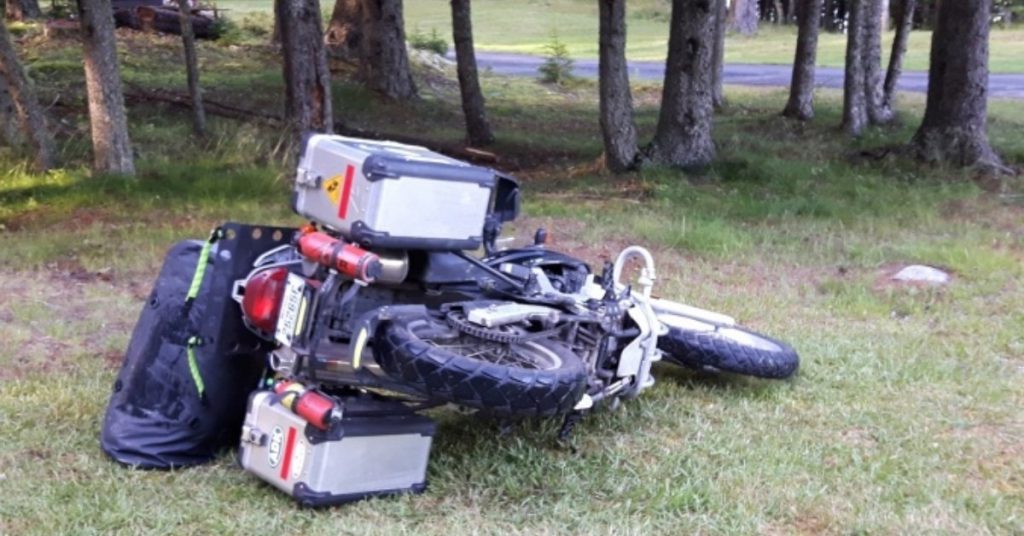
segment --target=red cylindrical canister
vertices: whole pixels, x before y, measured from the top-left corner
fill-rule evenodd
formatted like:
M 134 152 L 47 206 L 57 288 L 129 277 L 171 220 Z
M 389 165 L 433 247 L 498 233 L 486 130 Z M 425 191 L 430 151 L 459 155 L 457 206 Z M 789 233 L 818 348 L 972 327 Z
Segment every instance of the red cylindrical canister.
M 334 402 L 328 398 L 314 391 L 307 391 L 302 395 L 300 395 L 295 404 L 294 412 L 301 417 L 322 430 L 326 430 L 330 427 L 332 414 L 335 408 Z
M 355 245 L 346 243 L 322 232 L 315 231 L 303 234 L 298 241 L 298 249 L 303 256 L 315 262 L 337 270 L 342 274 L 348 277 L 361 280 L 369 283 L 374 281 L 380 274 L 382 267 L 379 257 L 375 254 L 362 249 Z
M 322 430 L 329 430 L 335 410 L 335 403 L 330 398 L 315 391 L 308 389 L 300 383 L 292 381 L 280 381 L 274 387 L 274 392 L 281 396 L 281 404 L 314 426 Z

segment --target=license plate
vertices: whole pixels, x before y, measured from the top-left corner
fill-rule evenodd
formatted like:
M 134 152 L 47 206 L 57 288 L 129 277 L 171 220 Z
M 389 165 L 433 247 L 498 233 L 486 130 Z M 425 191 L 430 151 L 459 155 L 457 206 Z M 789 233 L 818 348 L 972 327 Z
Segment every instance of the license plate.
M 303 278 L 294 274 L 289 274 L 287 280 L 278 321 L 275 333 L 275 339 L 282 344 L 289 345 L 301 334 L 304 324 L 308 305 L 307 290 L 308 286 Z

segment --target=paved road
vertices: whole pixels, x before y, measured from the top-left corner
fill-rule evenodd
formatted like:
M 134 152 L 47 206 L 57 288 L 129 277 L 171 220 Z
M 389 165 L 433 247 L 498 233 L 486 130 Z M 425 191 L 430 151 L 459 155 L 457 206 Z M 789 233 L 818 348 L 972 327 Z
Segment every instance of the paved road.
M 739 85 L 786 87 L 790 84 L 791 67 L 783 65 L 729 64 L 724 69 L 725 83 Z M 537 69 L 543 61 L 541 57 L 522 54 L 482 52 L 477 51 L 477 58 L 480 68 L 491 68 L 496 73 L 506 75 L 537 76 Z M 1024 74 L 991 74 L 990 79 L 990 97 L 1024 99 Z M 664 62 L 649 61 L 630 61 L 630 77 L 635 80 L 659 80 L 663 78 Z M 927 92 L 927 72 L 907 71 L 901 77 L 898 86 L 902 91 Z M 818 87 L 841 88 L 843 84 L 843 70 L 839 68 L 818 67 L 816 77 Z M 597 78 L 597 60 L 591 59 L 575 60 L 574 71 L 578 76 Z M 453 54 L 449 53 L 449 58 L 453 58 Z

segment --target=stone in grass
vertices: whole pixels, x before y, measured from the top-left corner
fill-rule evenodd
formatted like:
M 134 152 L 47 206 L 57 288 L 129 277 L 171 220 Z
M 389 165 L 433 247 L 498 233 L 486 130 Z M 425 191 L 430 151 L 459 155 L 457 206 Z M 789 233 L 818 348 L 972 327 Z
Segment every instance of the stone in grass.
M 950 282 L 951 276 L 947 272 L 933 267 L 922 265 L 910 265 L 903 268 L 893 275 L 892 279 L 896 281 L 925 283 L 937 285 L 944 285 Z

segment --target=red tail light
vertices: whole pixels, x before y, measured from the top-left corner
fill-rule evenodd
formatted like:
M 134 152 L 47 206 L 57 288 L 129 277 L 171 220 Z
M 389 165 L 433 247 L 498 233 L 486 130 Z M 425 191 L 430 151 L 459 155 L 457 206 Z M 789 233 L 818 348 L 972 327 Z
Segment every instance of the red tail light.
M 276 326 L 287 279 L 288 272 L 287 268 L 274 268 L 259 272 L 249 278 L 245 285 L 245 290 L 242 300 L 242 310 L 249 323 L 254 327 L 266 333 L 273 333 Z

